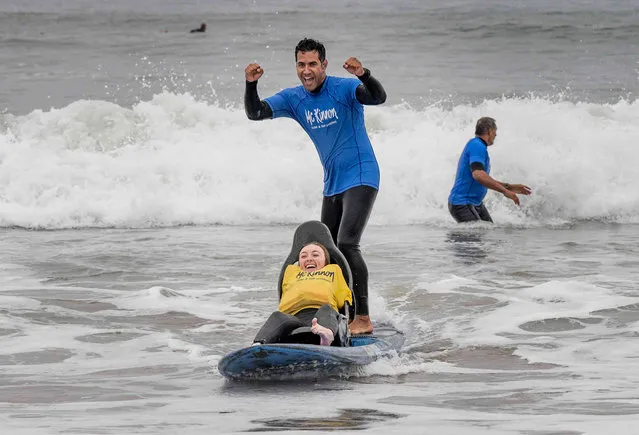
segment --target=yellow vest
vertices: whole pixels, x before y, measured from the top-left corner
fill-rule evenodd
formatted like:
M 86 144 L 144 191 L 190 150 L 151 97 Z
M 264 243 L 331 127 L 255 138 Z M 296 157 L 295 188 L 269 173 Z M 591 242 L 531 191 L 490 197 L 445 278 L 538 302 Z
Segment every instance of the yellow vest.
M 351 292 L 345 281 L 341 268 L 335 264 L 330 264 L 317 271 L 305 272 L 297 265 L 290 265 L 286 267 L 282 285 L 282 295 L 279 306 L 279 311 L 293 315 L 304 309 L 311 308 L 319 308 L 325 304 L 330 304 L 336 311 L 344 306 L 345 300 L 352 304 Z

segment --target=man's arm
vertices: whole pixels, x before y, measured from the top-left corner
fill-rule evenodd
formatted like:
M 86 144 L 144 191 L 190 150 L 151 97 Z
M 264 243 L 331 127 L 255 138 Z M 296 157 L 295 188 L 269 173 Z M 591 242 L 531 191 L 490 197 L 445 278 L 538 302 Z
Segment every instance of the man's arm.
M 481 184 L 486 187 L 501 193 L 505 196 L 513 201 L 516 205 L 520 205 L 519 199 L 516 194 L 517 193 L 527 195 L 531 194 L 531 190 L 528 186 L 522 185 L 511 185 L 507 183 L 499 181 L 491 177 L 485 172 L 484 167 L 481 163 L 473 162 L 471 165 L 472 177 Z
M 269 119 L 273 117 L 273 113 L 269 105 L 265 102 L 260 100 L 257 91 L 257 81 L 264 73 L 264 71 L 259 64 L 251 63 L 245 69 L 245 75 L 246 83 L 244 101 L 245 110 L 247 117 L 251 120 L 258 120 Z
M 273 117 L 273 113 L 269 105 L 264 101 L 260 101 L 257 90 L 257 81 L 250 82 L 246 81 L 244 100 L 245 111 L 249 120 L 259 120 L 270 119 Z
M 357 77 L 363 83 L 356 88 L 356 98 L 361 104 L 370 105 L 376 105 L 384 103 L 386 100 L 386 93 L 380 82 L 371 76 L 370 70 L 364 68 L 359 60 L 353 57 L 351 57 L 345 61 L 343 66 L 348 72 L 357 76 Z
M 365 73 L 357 78 L 363 83 L 356 88 L 356 98 L 361 104 L 368 105 L 376 105 L 384 103 L 387 97 L 385 90 L 379 81 L 372 76 L 369 69 L 364 68 Z

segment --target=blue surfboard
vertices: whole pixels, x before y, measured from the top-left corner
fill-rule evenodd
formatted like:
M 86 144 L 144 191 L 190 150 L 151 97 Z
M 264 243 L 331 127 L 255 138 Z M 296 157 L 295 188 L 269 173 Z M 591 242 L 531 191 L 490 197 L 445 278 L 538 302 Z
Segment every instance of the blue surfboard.
M 255 345 L 237 350 L 226 355 L 218 362 L 218 369 L 224 377 L 235 380 L 262 380 L 288 378 L 296 378 L 314 376 L 327 376 L 344 373 L 351 369 L 366 365 L 380 358 L 391 356 L 399 352 L 404 341 L 403 333 L 388 325 L 375 325 L 374 334 L 354 335 L 350 337 L 350 346 L 345 347 L 323 346 L 311 344 L 284 343 Z

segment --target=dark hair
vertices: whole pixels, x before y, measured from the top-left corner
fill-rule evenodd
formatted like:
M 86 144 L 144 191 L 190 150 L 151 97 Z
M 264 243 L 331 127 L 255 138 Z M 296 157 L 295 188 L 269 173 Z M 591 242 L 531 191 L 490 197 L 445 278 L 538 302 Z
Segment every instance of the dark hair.
M 330 264 L 330 255 L 328 249 L 322 244 L 318 242 L 314 241 L 304 244 L 300 250 L 309 245 L 315 245 L 321 248 L 324 252 L 326 261 L 326 265 Z M 298 252 L 298 256 L 299 258 L 299 254 Z
M 304 38 L 299 42 L 295 48 L 295 59 L 297 62 L 297 53 L 301 51 L 302 52 L 308 52 L 317 51 L 320 62 L 324 62 L 326 55 L 326 51 L 324 46 L 321 42 L 308 38 Z
M 497 129 L 495 118 L 487 117 L 481 117 L 477 122 L 475 132 L 475 136 L 481 136 L 488 133 L 490 129 L 495 130 Z

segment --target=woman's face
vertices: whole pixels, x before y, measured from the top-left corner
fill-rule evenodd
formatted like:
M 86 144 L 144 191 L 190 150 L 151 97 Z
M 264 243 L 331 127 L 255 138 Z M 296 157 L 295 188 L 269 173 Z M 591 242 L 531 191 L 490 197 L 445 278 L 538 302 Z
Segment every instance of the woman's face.
M 326 257 L 324 251 L 320 246 L 313 244 L 305 245 L 300 252 L 298 260 L 301 269 L 306 272 L 318 270 L 322 268 L 326 265 Z

